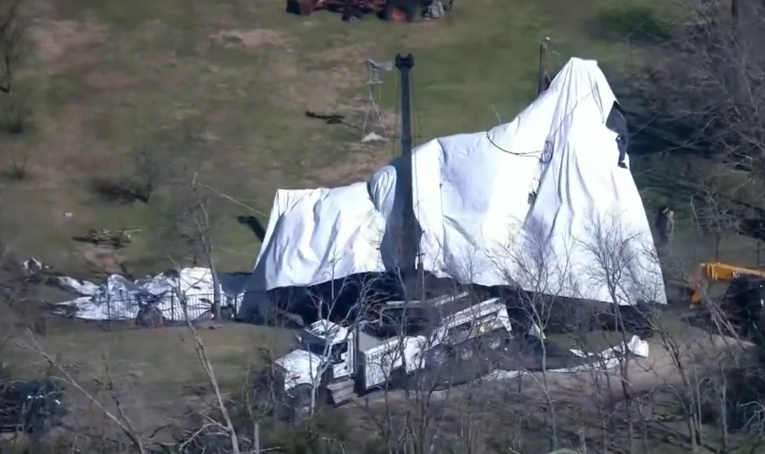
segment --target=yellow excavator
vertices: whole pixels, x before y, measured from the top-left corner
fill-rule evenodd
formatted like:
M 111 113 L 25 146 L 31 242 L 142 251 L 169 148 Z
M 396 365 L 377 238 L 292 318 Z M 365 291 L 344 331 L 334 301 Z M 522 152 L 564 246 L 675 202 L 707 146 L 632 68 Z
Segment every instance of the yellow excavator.
M 719 302 L 719 307 L 741 336 L 757 343 L 765 343 L 765 271 L 735 266 L 719 262 L 700 263 L 692 288 L 691 307 L 699 307 L 705 298 L 713 298 Z M 714 283 L 728 283 L 726 290 L 721 294 L 711 288 Z
M 694 285 L 691 300 L 691 305 L 696 305 L 702 302 L 702 294 L 706 292 L 712 283 L 732 283 L 738 280 L 754 281 L 765 280 L 765 271 L 750 269 L 718 262 L 712 262 L 710 263 L 700 263 L 696 277 L 697 282 Z

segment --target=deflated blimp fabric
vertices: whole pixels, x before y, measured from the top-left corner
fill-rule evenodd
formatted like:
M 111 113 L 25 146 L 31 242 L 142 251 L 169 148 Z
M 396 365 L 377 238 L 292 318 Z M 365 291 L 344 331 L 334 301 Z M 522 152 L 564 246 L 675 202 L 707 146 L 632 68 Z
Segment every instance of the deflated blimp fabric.
M 436 275 L 488 286 L 518 283 L 528 289 L 572 297 L 612 301 L 607 285 L 556 264 L 562 273 L 548 289 L 532 288 L 528 262 L 542 263 L 530 252 L 533 246 L 564 259 L 564 246 L 581 237 L 586 221 L 617 213 L 632 230 L 651 237 L 644 210 L 629 170 L 617 167 L 616 135 L 605 127 L 605 120 L 616 98 L 596 63 L 573 58 L 557 75 L 550 88 L 512 122 L 485 132 L 434 139 L 413 150 L 414 211 L 422 231 L 420 253 L 424 268 Z M 266 289 L 317 284 L 356 273 L 385 271 L 391 267 L 401 215 L 401 188 L 396 182 L 401 163 L 400 157 L 376 173 L 368 182 L 332 189 L 278 190 L 263 245 L 253 272 Z M 583 249 L 565 259 L 578 265 L 592 262 Z M 657 265 L 645 262 L 651 276 L 661 275 Z M 654 251 L 652 244 L 645 243 L 646 252 Z
M 540 284 L 535 280 L 539 272 L 537 264 L 541 264 L 546 279 L 542 293 L 577 295 L 584 299 L 628 304 L 643 300 L 666 303 L 665 289 L 643 204 L 631 174 L 628 170 L 617 165 L 618 150 L 615 145 L 616 133 L 605 127 L 605 120 L 616 99 L 595 61 L 584 61 L 579 65 L 585 68 L 569 76 L 573 83 L 559 96 L 550 134 L 540 163 L 541 173 L 535 200 L 530 208 L 519 239 L 520 251 L 514 255 L 522 258 L 524 265 L 513 274 L 521 285 L 529 289 Z
M 279 190 L 275 198 L 267 229 L 254 272 L 256 282 L 265 283 L 267 289 L 293 285 L 305 285 L 324 282 L 357 273 L 378 271 L 382 269 L 379 246 L 385 227 L 384 219 L 375 208 L 369 196 L 366 183 L 357 183 L 345 187 L 330 189 L 296 190 Z

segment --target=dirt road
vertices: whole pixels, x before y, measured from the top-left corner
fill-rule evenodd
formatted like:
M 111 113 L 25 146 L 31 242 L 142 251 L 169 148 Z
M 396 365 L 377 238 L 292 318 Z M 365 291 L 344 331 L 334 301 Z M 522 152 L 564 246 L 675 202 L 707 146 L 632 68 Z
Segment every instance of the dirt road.
M 556 399 L 574 405 L 590 405 L 595 394 L 607 394 L 610 400 L 620 400 L 623 393 L 620 369 L 617 361 L 612 361 L 609 368 L 604 368 L 604 362 L 595 360 L 581 370 L 570 372 L 559 372 L 555 371 L 527 373 L 518 373 L 514 371 L 495 371 L 467 384 L 428 393 L 429 399 L 443 399 L 464 393 L 466 388 L 474 388 L 476 382 L 489 386 L 490 392 L 502 393 L 511 390 L 521 390 L 524 398 L 543 398 L 547 392 Z M 627 372 L 629 388 L 633 394 L 648 393 L 661 387 L 682 385 L 681 369 L 678 363 L 686 367 L 692 363 L 701 366 L 712 366 L 729 357 L 734 351 L 747 347 L 731 338 L 709 334 L 700 330 L 690 329 L 672 336 L 655 335 L 647 341 L 649 346 L 649 354 L 646 358 L 630 357 Z M 364 406 L 377 405 L 386 402 L 401 402 L 406 399 L 406 392 L 401 390 L 371 393 L 353 402 Z

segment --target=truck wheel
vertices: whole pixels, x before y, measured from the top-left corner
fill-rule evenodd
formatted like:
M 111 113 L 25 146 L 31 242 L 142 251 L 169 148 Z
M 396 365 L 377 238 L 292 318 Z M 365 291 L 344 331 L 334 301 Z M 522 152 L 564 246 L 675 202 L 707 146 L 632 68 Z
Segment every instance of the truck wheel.
M 494 351 L 499 350 L 503 347 L 505 343 L 506 337 L 503 331 L 495 331 L 486 335 L 483 341 L 485 346 L 490 350 Z
M 474 356 L 475 351 L 474 350 L 474 343 L 470 341 L 466 341 L 456 346 L 456 353 L 459 360 L 463 361 L 467 361 L 471 360 Z
M 426 365 L 428 368 L 435 369 L 442 367 L 448 363 L 449 359 L 449 353 L 447 349 L 440 346 L 438 346 L 431 349 L 427 352 Z

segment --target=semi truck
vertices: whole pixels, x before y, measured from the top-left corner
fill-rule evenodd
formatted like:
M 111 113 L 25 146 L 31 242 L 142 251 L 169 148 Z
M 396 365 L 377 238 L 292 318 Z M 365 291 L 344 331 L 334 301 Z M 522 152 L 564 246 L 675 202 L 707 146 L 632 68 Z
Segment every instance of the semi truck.
M 371 308 L 347 326 L 324 319 L 318 320 L 298 332 L 299 341 L 295 349 L 275 361 L 275 366 L 283 377 L 284 395 L 289 408 L 300 418 L 309 415 L 320 405 L 337 406 L 385 386 L 401 384 L 402 380 L 417 374 L 427 377 L 428 386 L 450 385 L 470 380 L 491 368 L 492 357 L 507 347 L 512 329 L 506 307 L 498 297 L 478 302 L 467 292 L 421 301 L 389 301 L 381 307 Z M 471 367 L 453 367 L 470 361 Z

